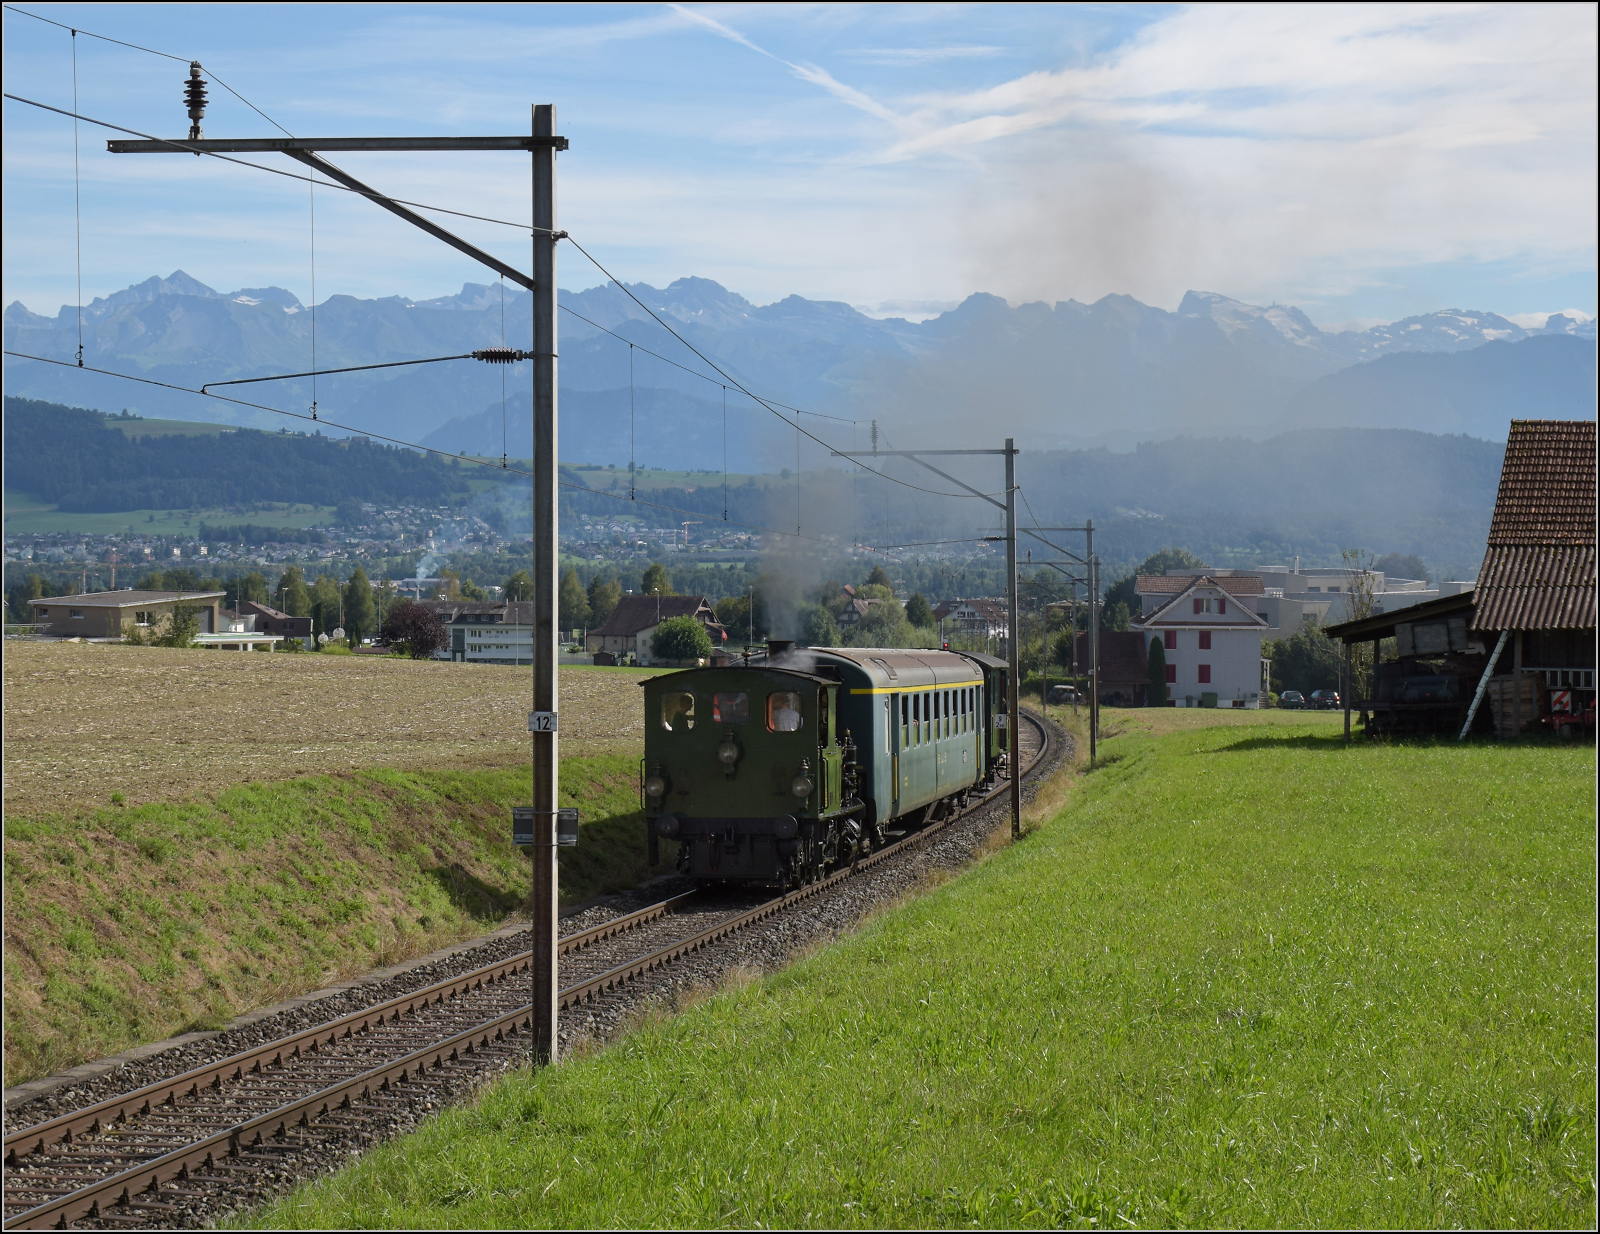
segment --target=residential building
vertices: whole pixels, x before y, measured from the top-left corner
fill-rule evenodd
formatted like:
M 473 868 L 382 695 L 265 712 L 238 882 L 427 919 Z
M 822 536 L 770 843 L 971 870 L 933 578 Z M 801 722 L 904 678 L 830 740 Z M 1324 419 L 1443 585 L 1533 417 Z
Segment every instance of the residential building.
M 455 661 L 527 665 L 533 663 L 534 641 L 534 604 L 530 602 L 502 602 L 429 600 L 418 603 L 434 612 L 446 629 L 449 639 L 448 647 L 435 656 Z
M 705 625 L 714 647 L 720 647 L 728 638 L 705 596 L 629 595 L 622 596 L 617 606 L 602 625 L 588 631 L 585 640 L 585 652 L 610 657 L 614 664 L 631 655 L 638 664 L 648 666 L 651 662 L 651 640 L 659 623 L 674 617 L 691 616 Z
M 1148 664 L 1148 642 L 1161 641 L 1167 666 L 1168 700 L 1178 706 L 1224 706 L 1257 708 L 1268 691 L 1269 663 L 1261 657 L 1261 640 L 1269 632 L 1265 621 L 1249 603 L 1259 597 L 1260 580 L 1247 575 L 1224 579 L 1203 575 L 1184 579 L 1181 589 L 1173 587 L 1171 576 L 1142 576 L 1138 581 L 1141 588 L 1149 582 L 1152 595 L 1166 597 L 1134 619 L 1133 628 L 1142 635 Z
M 842 630 L 848 629 L 858 623 L 870 610 L 872 606 L 883 603 L 882 599 L 872 598 L 850 598 L 842 609 L 837 619 L 837 623 Z
M 957 634 L 986 641 L 991 639 L 1004 640 L 1009 628 L 1007 604 L 1000 600 L 980 598 L 965 600 L 946 600 L 933 607 L 933 614 L 945 639 Z
M 294 617 L 259 602 L 245 601 L 240 607 L 239 614 L 254 618 L 253 629 L 263 633 L 301 640 L 309 650 L 313 644 L 312 617 Z
M 218 631 L 220 603 L 226 597 L 224 592 L 137 591 L 123 590 L 34 599 L 29 601 L 37 633 L 52 637 L 79 637 L 101 640 L 117 640 L 124 637 L 129 627 L 154 628 L 170 615 L 177 605 L 183 604 L 197 609 L 202 635 Z

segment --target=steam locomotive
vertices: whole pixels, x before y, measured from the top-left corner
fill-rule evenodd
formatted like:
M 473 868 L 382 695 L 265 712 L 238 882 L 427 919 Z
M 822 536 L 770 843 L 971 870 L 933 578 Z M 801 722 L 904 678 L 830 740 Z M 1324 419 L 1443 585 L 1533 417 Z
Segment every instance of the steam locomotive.
M 641 776 L 650 860 L 659 862 L 662 842 L 678 844 L 677 869 L 699 882 L 731 882 L 787 889 L 814 881 L 829 869 L 885 844 L 889 830 L 923 825 L 1003 774 L 1008 752 L 1006 663 L 989 656 L 944 651 L 858 648 L 808 648 L 773 641 L 764 660 L 663 674 L 643 681 L 646 733 Z

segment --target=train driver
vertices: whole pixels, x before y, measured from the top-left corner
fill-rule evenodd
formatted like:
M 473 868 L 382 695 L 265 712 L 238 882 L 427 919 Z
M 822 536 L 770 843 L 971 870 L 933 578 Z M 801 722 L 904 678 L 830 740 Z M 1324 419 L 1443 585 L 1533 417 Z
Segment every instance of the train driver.
M 801 726 L 801 714 L 799 710 L 799 695 L 791 692 L 775 692 L 770 696 L 769 703 L 770 726 L 773 732 L 797 732 Z

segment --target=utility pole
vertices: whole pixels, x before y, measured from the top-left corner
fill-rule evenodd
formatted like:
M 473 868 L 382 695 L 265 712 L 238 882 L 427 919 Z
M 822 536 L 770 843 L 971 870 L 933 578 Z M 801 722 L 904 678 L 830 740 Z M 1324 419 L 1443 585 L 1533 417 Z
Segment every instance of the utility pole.
M 1090 747 L 1091 765 L 1097 756 L 1100 667 L 1099 642 L 1100 606 L 1099 585 L 1099 562 L 1092 549 L 1093 527 L 1092 518 L 1086 521 L 1087 553 L 1089 561 L 1089 636 L 1091 664 L 1089 713 L 1090 717 Z
M 321 173 L 533 293 L 533 353 L 499 349 L 477 358 L 500 364 L 531 358 L 534 368 L 533 483 L 534 629 L 533 711 L 528 720 L 532 736 L 533 828 L 530 843 L 534 873 L 532 1029 L 534 1057 L 543 1063 L 556 1060 L 556 968 L 557 710 L 558 561 L 555 243 L 564 234 L 557 231 L 555 153 L 568 147 L 567 139 L 555 134 L 556 107 L 536 104 L 529 136 L 204 139 L 196 116 L 188 140 L 111 140 L 108 152 L 138 154 L 281 153 Z M 532 155 L 533 221 L 532 274 L 526 274 L 338 168 L 318 153 L 333 151 L 468 151 L 529 151 Z
M 1022 769 L 1020 755 L 1020 612 L 1018 596 L 1016 518 L 1015 451 L 1013 438 L 1006 438 L 1005 445 L 1006 532 L 1009 622 L 1008 637 L 1008 655 L 1010 682 L 1007 750 L 1010 776 L 1011 832 L 1014 840 L 1020 837 L 1020 775 Z
M 532 723 L 532 802 L 538 843 L 531 848 L 533 870 L 532 935 L 532 1045 L 535 1062 L 554 1063 L 557 1059 L 557 926 L 558 870 L 556 829 L 558 802 L 558 673 L 559 535 L 556 250 L 556 147 L 551 141 L 532 150 L 533 235 L 532 240 L 532 343 L 534 376 L 532 437 L 534 594 L 533 713 L 551 716 L 547 731 Z M 553 103 L 533 106 L 532 136 L 549 139 L 556 135 L 556 109 Z

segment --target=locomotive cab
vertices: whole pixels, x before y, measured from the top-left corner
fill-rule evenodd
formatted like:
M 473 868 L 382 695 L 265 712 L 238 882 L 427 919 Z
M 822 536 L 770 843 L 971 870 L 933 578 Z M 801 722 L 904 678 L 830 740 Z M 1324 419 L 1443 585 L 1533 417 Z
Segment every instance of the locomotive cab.
M 860 804 L 847 793 L 844 744 L 837 726 L 837 682 L 825 677 L 772 665 L 690 669 L 644 680 L 646 732 L 641 784 L 652 865 L 658 861 L 662 841 L 678 843 L 678 869 L 698 880 L 755 882 L 787 887 L 811 880 L 857 837 L 847 823 Z

